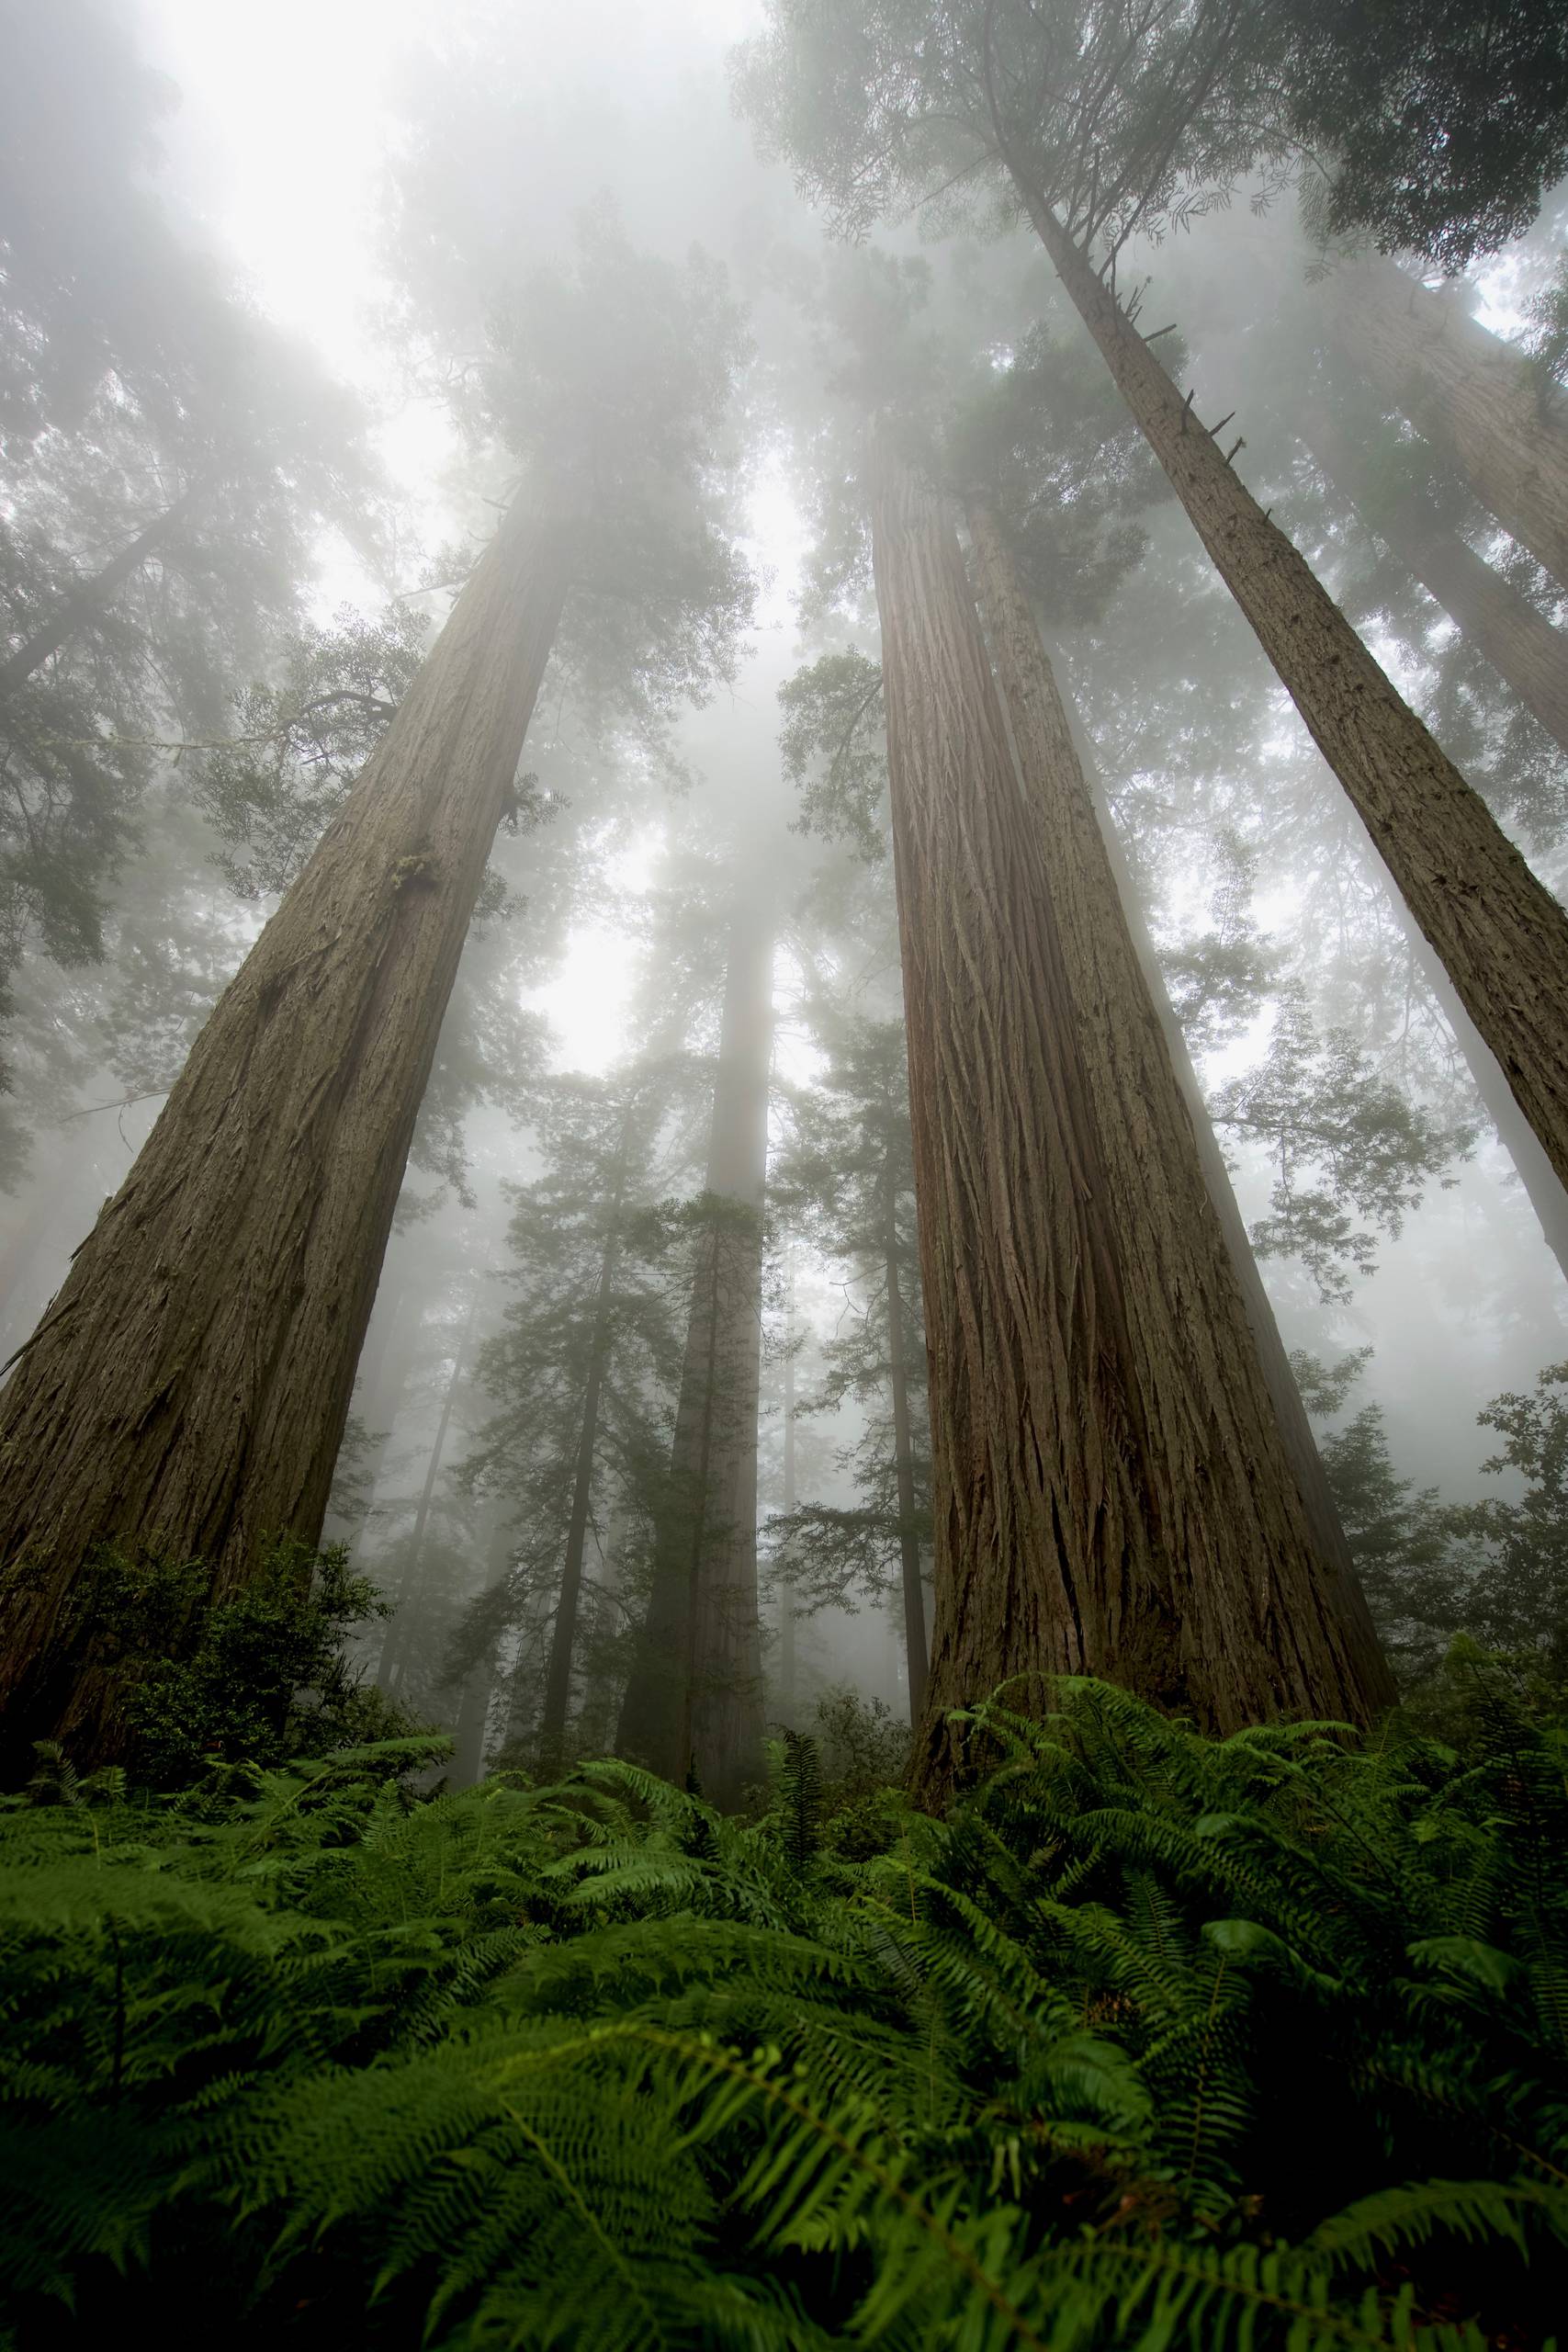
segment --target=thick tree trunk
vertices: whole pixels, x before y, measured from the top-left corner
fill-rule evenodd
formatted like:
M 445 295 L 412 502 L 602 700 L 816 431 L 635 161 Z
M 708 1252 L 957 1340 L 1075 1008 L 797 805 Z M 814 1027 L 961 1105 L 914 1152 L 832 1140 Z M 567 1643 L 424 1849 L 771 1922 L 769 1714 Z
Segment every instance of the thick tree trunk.
M 1522 704 L 1562 748 L 1568 752 L 1568 638 L 1429 509 L 1413 501 L 1378 500 L 1374 518 L 1367 515 L 1370 488 L 1365 464 L 1345 433 L 1322 406 L 1313 406 L 1301 420 L 1302 439 L 1322 475 L 1363 513 L 1363 519 L 1476 647 Z
M 473 1668 L 463 1684 L 454 1737 L 454 1755 L 448 1777 L 452 1787 L 459 1789 L 475 1785 L 484 1778 L 485 1739 L 494 1678 L 491 1663 L 488 1660 Z
M 779 1713 L 784 1725 L 796 1729 L 797 1634 L 795 1585 L 787 1538 L 785 1551 L 779 1566 Z M 797 1439 L 795 1418 L 795 1396 L 794 1340 L 794 1269 L 792 1257 L 788 1275 L 784 1374 L 783 1425 L 783 1513 L 786 1522 L 791 1520 L 797 1504 Z
M 1270 1417 L 1224 1364 L 1169 1365 L 1138 1287 L 1156 1278 L 1144 1213 L 1123 1200 L 1106 1160 L 1049 887 L 1038 807 L 1025 806 L 955 533 L 927 493 L 884 446 L 872 469 L 873 550 L 883 647 L 916 1179 L 931 1378 L 936 1605 L 926 1717 L 917 1742 L 917 1774 L 927 1794 L 940 1793 L 958 1759 L 946 1713 L 1006 1682 L 1037 1702 L 1052 1672 L 1100 1673 L 1224 1730 L 1274 1713 L 1365 1714 L 1381 1700 L 1317 1577 L 1304 1513 Z M 1204 1350 L 1221 1317 L 1205 1290 L 1176 1330 L 1178 1358 Z M 1181 1279 L 1235 1289 L 1228 1265 L 1203 1267 L 1188 1243 Z M 1226 1332 L 1245 1352 L 1247 1334 L 1235 1299 Z M 1186 1204 L 1193 1224 L 1213 1225 L 1202 1199 Z
M 886 1281 L 890 1382 L 894 1423 L 896 1489 L 898 1507 L 902 1613 L 911 1724 L 919 1727 L 924 1713 L 929 1662 L 919 1536 L 915 1526 L 916 1502 L 912 1420 L 910 1408 L 902 1292 L 902 1259 L 897 1220 L 897 1194 L 892 1159 L 889 1156 L 885 1188 L 885 1270 Z
M 434 650 L 353 793 L 210 1017 L 140 1158 L 76 1256 L 71 1274 L 0 1396 L 0 1569 L 5 1575 L 0 1687 L 11 1747 L 53 1732 L 84 1760 L 118 1747 L 113 1679 L 79 1655 L 84 1632 L 73 1602 L 84 1560 L 104 1542 L 208 1564 L 216 1593 L 242 1584 L 270 1535 L 316 1540 L 415 1117 L 492 838 L 512 781 L 566 592 L 567 535 L 557 518 L 522 499 L 473 572 Z
M 1565 914 L 1393 687 L 1293 546 L 1262 512 L 1055 215 L 1020 185 L 1057 273 L 1208 550 L 1359 816 L 1422 933 L 1433 946 L 1560 1177 L 1568 1182 L 1568 934 Z
M 1046 662 L 1049 695 L 1061 712 L 1070 745 L 1090 797 L 1119 909 L 1130 936 L 1145 989 L 1157 1020 L 1168 1059 L 1186 1107 L 1208 1198 L 1220 1226 L 1284 1447 L 1305 1508 L 1316 1558 L 1334 1564 L 1337 1573 L 1353 1573 L 1347 1542 L 1316 1443 L 1208 1111 L 1206 1101 L 1180 1025 L 1168 994 L 1154 942 L 1143 914 L 1136 888 L 1088 741 L 1073 706 L 1057 695 L 1050 660 L 1037 628 L 1021 645 L 1025 661 L 1036 646 Z M 1085 862 L 1092 869 L 1092 850 Z
M 615 1269 L 615 1243 L 612 1234 L 604 1252 L 584 1391 L 572 1498 L 563 1562 L 560 1591 L 553 1623 L 540 1723 L 541 1747 L 548 1770 L 558 1770 L 563 1758 L 598 1433 L 601 1393 L 608 1342 L 608 1313 Z
M 1435 294 L 1390 261 L 1371 259 L 1339 265 L 1325 282 L 1335 338 L 1389 402 L 1399 407 L 1421 434 L 1454 465 L 1478 501 L 1560 582 L 1568 587 L 1568 421 L 1548 405 L 1523 356 L 1466 315 L 1458 303 Z
M 129 578 L 168 540 L 193 503 L 197 491 L 192 487 L 147 525 L 134 539 L 95 575 L 84 581 L 66 596 L 53 616 L 0 662 L 0 700 L 13 693 L 96 616 Z
M 705 1189 L 739 1216 L 720 1214 L 703 1240 L 695 1278 L 671 1458 L 668 1504 L 660 1515 L 653 1589 L 647 1623 L 623 1704 L 616 1748 L 677 1781 L 694 1771 L 705 1795 L 732 1804 L 760 1772 L 762 1713 L 756 1560 L 757 1431 L 760 1377 L 761 1253 L 772 1033 L 772 927 L 752 904 L 744 903 L 731 935 Z

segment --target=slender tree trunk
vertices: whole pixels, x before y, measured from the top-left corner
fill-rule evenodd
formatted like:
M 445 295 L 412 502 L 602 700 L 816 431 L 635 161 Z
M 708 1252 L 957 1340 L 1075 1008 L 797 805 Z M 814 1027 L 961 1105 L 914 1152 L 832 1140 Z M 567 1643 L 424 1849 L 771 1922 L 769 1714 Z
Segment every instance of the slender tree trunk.
M 1371 514 L 1367 469 L 1348 436 L 1322 406 L 1314 406 L 1302 420 L 1302 437 L 1319 471 L 1362 512 L 1363 520 L 1449 615 L 1523 705 L 1561 747 L 1568 752 L 1568 638 L 1422 502 L 1378 499 Z
M 653 1588 L 645 1628 L 622 1708 L 616 1747 L 676 1781 L 694 1770 L 706 1795 L 730 1804 L 760 1771 L 762 1714 L 756 1560 L 757 1419 L 760 1382 L 761 1228 L 772 1035 L 772 928 L 753 903 L 743 902 L 732 931 L 705 1189 L 741 1216 L 717 1218 L 703 1240 L 696 1273 L 672 1450 L 668 1506 L 660 1512 Z
M 779 1708 L 782 1723 L 791 1729 L 796 1728 L 797 1692 L 796 1613 L 791 1539 L 786 1539 L 785 1553 L 780 1563 L 780 1626 Z M 797 1438 L 795 1417 L 795 1395 L 794 1338 L 795 1283 L 793 1254 L 790 1259 L 787 1283 L 783 1414 L 783 1512 L 786 1522 L 792 1519 L 797 1504 Z
M 50 619 L 0 662 L 0 700 L 14 693 L 49 659 L 92 621 L 128 579 L 170 538 L 196 499 L 194 485 L 150 522 L 132 541 L 91 578 L 82 581 L 63 600 Z
M 410 1536 L 408 1565 L 400 1584 L 396 1615 L 389 1628 L 377 1679 L 383 1688 L 393 1690 L 402 1680 L 414 1626 L 432 1502 L 443 1459 L 454 1408 L 460 1387 L 479 1306 L 478 1289 L 464 1321 L 428 1458 Z
M 1098 1672 L 1225 1730 L 1276 1712 L 1366 1714 L 1378 1700 L 1317 1577 L 1305 1516 L 1270 1417 L 1227 1364 L 1170 1365 L 1143 1289 L 1166 1269 L 1140 1204 L 1126 1202 L 1104 1151 L 1046 874 L 1044 831 L 1021 787 L 956 536 L 931 496 L 883 445 L 871 469 L 873 552 L 883 645 L 916 1179 L 931 1382 L 936 1603 L 926 1716 L 917 1741 L 917 1777 L 927 1794 L 941 1792 L 958 1760 L 946 1713 L 1011 1679 L 1038 1702 L 1043 1676 Z M 1228 1344 L 1249 1351 L 1224 1249 L 1200 1255 L 1170 1239 L 1168 1262 L 1204 1288 L 1174 1342 L 1180 1356 L 1203 1350 L 1221 1317 L 1211 1292 L 1231 1291 Z M 1212 1230 L 1207 1201 L 1188 1198 L 1184 1214 Z
M 1020 182 L 1021 192 L 1062 281 L 1209 552 L 1364 824 L 1416 922 L 1438 956 L 1559 1175 L 1568 1178 L 1568 919 L 1394 688 L 1292 545 L 1262 512 L 1055 215 Z
M 94 1228 L 0 1398 L 0 1688 L 12 1749 L 40 1735 L 68 1737 L 79 1760 L 113 1753 L 120 1741 L 113 1679 L 88 1655 L 77 1586 L 83 1561 L 104 1542 L 206 1563 L 219 1594 L 243 1584 L 268 1536 L 317 1537 L 417 1110 L 495 829 L 510 788 L 566 593 L 568 540 L 558 519 L 520 498 L 462 593 L 444 632 L 352 795 L 209 1020 L 136 1164 Z
M 494 1679 L 491 1663 L 488 1660 L 472 1669 L 463 1685 L 455 1733 L 454 1755 L 450 1774 L 451 1786 L 459 1789 L 475 1785 L 483 1779 L 485 1737 Z
M 559 1597 L 554 1620 L 541 1715 L 541 1747 L 549 1770 L 558 1770 L 563 1757 L 598 1432 L 601 1391 L 608 1342 L 608 1315 L 615 1268 L 616 1247 L 613 1230 L 604 1253 L 584 1391 L 580 1436 Z
M 902 1295 L 902 1257 L 897 1222 L 897 1195 L 892 1158 L 889 1154 L 885 1182 L 885 1250 L 891 1392 L 894 1421 L 896 1488 L 898 1502 L 902 1612 L 911 1724 L 918 1726 L 923 1719 L 929 1665 L 919 1536 L 915 1525 L 916 1503 L 912 1434 Z
M 1325 280 L 1325 291 L 1335 339 L 1388 401 L 1401 409 L 1420 434 L 1454 465 L 1478 501 L 1561 582 L 1568 587 L 1568 421 L 1548 401 L 1524 356 L 1468 317 L 1457 303 L 1435 294 L 1390 261 L 1372 259 L 1339 265 Z

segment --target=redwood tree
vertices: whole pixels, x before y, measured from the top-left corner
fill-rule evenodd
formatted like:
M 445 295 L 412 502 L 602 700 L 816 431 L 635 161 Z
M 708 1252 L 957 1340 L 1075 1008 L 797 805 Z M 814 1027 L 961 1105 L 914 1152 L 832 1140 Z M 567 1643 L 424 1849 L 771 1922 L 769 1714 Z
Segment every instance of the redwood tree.
M 122 1690 L 84 1570 L 101 1545 L 204 1565 L 215 1596 L 245 1580 L 270 1536 L 316 1540 L 411 1136 L 461 950 L 569 592 L 589 604 L 615 586 L 622 659 L 645 662 L 666 695 L 726 673 L 749 588 L 724 531 L 723 473 L 713 446 L 741 348 L 738 318 L 710 265 L 637 266 L 613 221 L 585 223 L 574 272 L 536 274 L 497 331 L 487 431 L 524 460 L 525 483 L 357 785 L 209 1019 L 139 1160 L 101 1216 L 0 1397 L 0 1684 L 12 1748 L 45 1733 L 67 1736 L 81 1758 L 115 1754 L 123 1740 Z M 636 539 L 635 567 L 620 560 L 617 527 Z
M 955 1759 L 947 1711 L 1018 1675 L 1098 1671 L 1224 1729 L 1276 1711 L 1365 1714 L 1387 1695 L 1386 1674 L 1341 1581 L 1319 1557 L 1247 1329 L 1245 1311 L 1187 1135 L 1184 1195 L 1161 1242 L 1129 1194 L 1133 1159 L 1112 1167 L 1091 1059 L 1114 1041 L 1083 1026 L 1047 869 L 1045 831 L 1021 786 L 956 536 L 932 494 L 882 437 L 870 475 L 870 508 L 884 670 L 924 1295 L 931 1361 L 936 1600 L 929 1699 L 917 1768 L 928 1790 L 944 1785 Z M 1144 1295 L 1168 1272 L 1190 1286 L 1206 1346 L 1195 1352 L 1178 1293 L 1174 1326 Z M 1168 1074 L 1165 1118 L 1186 1115 Z M 1128 1017 L 1156 1031 L 1146 996 Z M 1150 1131 L 1143 1125 L 1150 1158 L 1171 1144 Z

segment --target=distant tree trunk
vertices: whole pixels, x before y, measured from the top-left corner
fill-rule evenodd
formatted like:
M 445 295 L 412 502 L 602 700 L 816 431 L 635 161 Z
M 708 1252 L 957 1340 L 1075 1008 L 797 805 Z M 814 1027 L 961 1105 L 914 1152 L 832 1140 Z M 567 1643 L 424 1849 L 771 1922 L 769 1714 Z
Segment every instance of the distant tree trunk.
M 1421 931 L 1433 946 L 1559 1175 L 1568 1178 L 1568 919 L 1393 685 L 1292 544 L 1262 512 L 1070 236 L 1021 179 L 1020 191 L 1061 279 L 1205 546 L 1364 824 Z
M 123 583 L 170 538 L 194 502 L 197 491 L 194 485 L 143 527 L 142 531 L 95 575 L 81 582 L 31 636 L 0 661 L 0 700 L 9 695 L 96 616 Z
M 779 1572 L 779 1713 L 787 1728 L 796 1729 L 797 1691 L 796 1610 L 790 1537 L 786 1539 Z M 794 1340 L 794 1267 L 792 1255 L 787 1278 L 785 1343 L 783 1372 L 783 1514 L 787 1523 L 792 1518 L 797 1503 L 797 1440 L 795 1419 L 795 1392 Z
M 1568 638 L 1427 506 L 1383 497 L 1368 512 L 1371 489 L 1364 460 L 1325 409 L 1314 405 L 1301 420 L 1302 437 L 1320 473 L 1360 511 L 1365 523 L 1431 595 L 1558 745 L 1568 752 Z
M 1568 587 L 1568 422 L 1548 403 L 1524 356 L 1467 316 L 1457 302 L 1439 297 L 1388 260 L 1371 259 L 1338 265 L 1325 282 L 1335 338 L 1387 401 L 1400 408 L 1420 434 L 1454 465 L 1480 503 L 1563 585 Z
M 917 1194 L 931 1377 L 936 1603 L 926 1716 L 917 1739 L 917 1779 L 927 1795 L 942 1792 L 958 1759 L 946 1713 L 1021 1676 L 1034 1702 L 1052 1672 L 1100 1673 L 1223 1729 L 1280 1712 L 1365 1714 L 1379 1702 L 1317 1577 L 1303 1510 L 1270 1419 L 1226 1364 L 1182 1371 L 1160 1360 L 1165 1336 L 1139 1287 L 1155 1279 L 1151 1231 L 1106 1162 L 1050 890 L 1038 808 L 1025 805 L 956 536 L 933 500 L 884 444 L 873 460 L 870 505 L 885 681 Z M 1183 1359 L 1219 1319 L 1205 1292 L 1173 1342 Z M 1216 1274 L 1172 1238 L 1170 1264 L 1215 1287 L 1233 1283 L 1224 1259 Z M 1231 1344 L 1248 1350 L 1237 1300 L 1228 1322 Z M 1199 1226 L 1213 1226 L 1201 1199 L 1185 1212 Z
M 913 1438 L 904 1324 L 902 1253 L 897 1228 L 894 1164 L 889 1154 L 885 1184 L 885 1265 L 887 1296 L 890 1384 L 894 1421 L 896 1488 L 898 1507 L 902 1611 L 911 1723 L 918 1726 L 923 1719 L 929 1664 L 919 1544 L 915 1523 L 916 1509 Z
M 762 1716 L 756 1560 L 757 1419 L 760 1382 L 761 1228 L 772 1034 L 772 929 L 752 904 L 742 904 L 732 930 L 705 1187 L 719 1211 L 701 1242 L 673 1441 L 667 1506 L 660 1513 L 649 1610 L 622 1707 L 616 1748 L 677 1781 L 694 1770 L 705 1794 L 722 1804 L 733 1804 L 760 1770 Z
M 378 1676 L 378 1683 L 387 1690 L 396 1689 L 402 1678 L 412 1634 L 421 1585 L 431 1505 L 443 1460 L 453 1410 L 460 1387 L 479 1306 L 478 1291 L 465 1318 L 443 1400 L 411 1532 L 407 1569 L 400 1583 L 396 1613 L 384 1647 Z
M 598 1434 L 601 1393 L 608 1342 L 608 1317 L 616 1262 L 616 1246 L 613 1228 L 603 1256 L 584 1389 L 573 1490 L 563 1562 L 560 1590 L 554 1619 L 540 1722 L 541 1748 L 548 1770 L 558 1770 L 563 1758 Z
M 466 585 L 445 630 L 353 793 L 210 1017 L 127 1181 L 103 1213 L 0 1397 L 0 1685 L 12 1755 L 38 1736 L 63 1736 L 80 1762 L 114 1753 L 120 1741 L 115 1679 L 94 1657 L 74 1596 L 83 1562 L 104 1542 L 206 1564 L 219 1595 L 243 1583 L 269 1535 L 316 1540 L 415 1118 L 491 842 L 505 803 L 566 594 L 568 534 L 554 514 L 521 497 Z
M 483 1779 L 485 1737 L 494 1679 L 492 1663 L 488 1659 L 472 1668 L 462 1687 L 454 1739 L 454 1754 L 449 1778 L 454 1788 L 470 1787 Z

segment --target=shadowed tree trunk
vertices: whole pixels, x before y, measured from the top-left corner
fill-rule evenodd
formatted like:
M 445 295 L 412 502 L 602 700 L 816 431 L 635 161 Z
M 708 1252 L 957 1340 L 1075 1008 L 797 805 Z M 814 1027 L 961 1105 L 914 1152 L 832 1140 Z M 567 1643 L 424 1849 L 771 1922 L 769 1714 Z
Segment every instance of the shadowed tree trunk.
M 379 750 L 214 1012 L 130 1175 L 78 1252 L 70 1275 L 0 1396 L 0 1565 L 5 1574 L 0 1687 L 12 1747 L 51 1733 L 69 1739 L 80 1762 L 117 1749 L 114 1678 L 80 1652 L 82 1630 L 73 1601 L 84 1560 L 105 1541 L 207 1565 L 218 1595 L 243 1583 L 270 1535 L 316 1540 L 415 1118 L 491 842 L 513 780 L 567 588 L 567 533 L 552 513 L 522 497 L 479 562 Z
M 715 1211 L 700 1238 L 666 1502 L 660 1514 L 653 1589 L 617 1727 L 617 1750 L 679 1781 L 694 1772 L 706 1796 L 731 1804 L 761 1771 L 762 1717 L 756 1555 L 757 1458 L 763 1200 L 772 1036 L 773 926 L 753 903 L 741 903 L 731 933 L 705 1190 Z
M 1302 438 L 1318 469 L 1360 513 L 1366 526 L 1381 538 L 1474 645 L 1522 704 L 1562 748 L 1568 752 L 1568 638 L 1422 502 L 1407 497 L 1380 498 L 1350 438 L 1322 405 L 1314 405 L 1301 420 Z
M 1568 918 L 1390 682 L 1293 546 L 1264 514 L 1053 212 L 1020 180 L 1020 192 L 1063 283 L 1201 539 L 1364 824 L 1424 936 L 1429 941 L 1560 1177 L 1568 1182 Z
M 779 1714 L 787 1728 L 797 1729 L 797 1634 L 795 1591 L 790 1550 L 791 1539 L 786 1539 L 779 1566 Z M 783 1514 L 787 1523 L 792 1518 L 797 1503 L 794 1304 L 794 1266 L 792 1251 L 787 1272 L 785 1338 L 783 1370 Z
M 1257 1383 L 1233 1384 L 1224 1366 L 1168 1365 L 1137 1285 L 1149 1280 L 1154 1244 L 1141 1215 L 1135 1227 L 1104 1153 L 1046 875 L 1044 829 L 1021 791 L 955 532 L 928 492 L 884 445 L 873 460 L 870 507 L 883 650 L 918 1208 L 931 1379 L 936 1602 L 926 1716 L 917 1740 L 917 1775 L 926 1794 L 940 1793 L 958 1759 L 946 1713 L 1021 1675 L 1033 1701 L 1051 1672 L 1099 1672 L 1222 1729 L 1280 1712 L 1365 1715 L 1382 1696 L 1322 1583 L 1301 1500 Z M 1181 1353 L 1207 1346 L 1206 1292 L 1175 1341 Z M 1218 1271 L 1190 1263 L 1188 1278 L 1235 1289 L 1217 1241 Z M 1245 1351 L 1247 1334 L 1235 1299 L 1227 1329 Z M 1186 1214 L 1212 1227 L 1204 1200 Z
M 1342 263 L 1326 277 L 1325 288 L 1335 339 L 1387 401 L 1402 409 L 1417 431 L 1454 465 L 1480 503 L 1563 585 L 1568 587 L 1568 422 L 1550 404 L 1525 357 L 1466 315 L 1457 301 L 1440 298 L 1387 259 Z
M 97 615 L 127 580 L 168 541 L 194 502 L 197 491 L 192 486 L 153 520 L 96 575 L 83 581 L 63 600 L 51 617 L 0 662 L 0 700 L 15 691 Z
M 902 1254 L 897 1228 L 894 1161 L 889 1150 L 885 1188 L 885 1273 L 887 1290 L 889 1374 L 894 1421 L 896 1488 L 898 1510 L 902 1614 L 911 1723 L 918 1726 L 922 1722 L 929 1672 L 928 1646 L 919 1534 L 917 1530 L 913 1440 L 904 1317 Z

